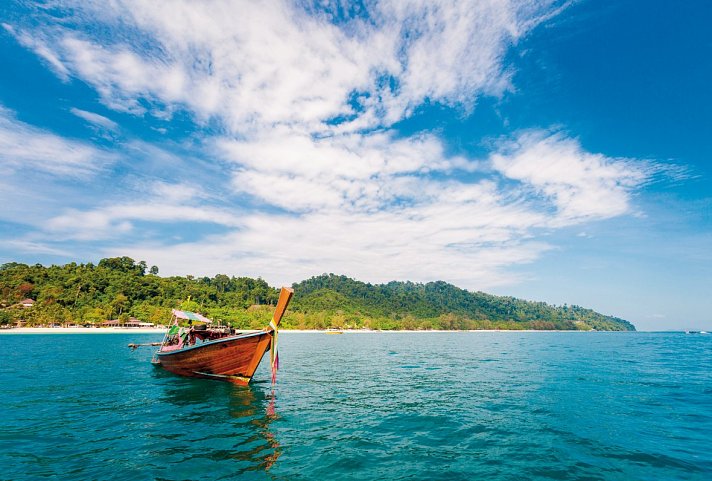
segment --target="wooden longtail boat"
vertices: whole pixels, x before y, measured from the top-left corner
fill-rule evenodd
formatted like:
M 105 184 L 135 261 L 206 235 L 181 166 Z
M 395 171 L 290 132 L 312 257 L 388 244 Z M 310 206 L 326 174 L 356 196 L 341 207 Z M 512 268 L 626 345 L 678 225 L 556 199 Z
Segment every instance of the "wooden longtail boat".
M 203 326 L 199 329 L 191 328 L 179 328 L 177 319 L 187 319 L 210 323 L 209 320 L 197 314 L 174 310 L 172 326 L 166 335 L 159 349 L 154 355 L 152 362 L 170 372 L 184 376 L 213 379 L 244 385 L 249 383 L 265 353 L 269 350 L 272 369 L 272 382 L 275 382 L 278 367 L 277 342 L 278 327 L 281 319 L 293 294 L 293 290 L 283 286 L 272 320 L 268 326 L 261 331 L 241 333 L 234 333 L 228 329 Z

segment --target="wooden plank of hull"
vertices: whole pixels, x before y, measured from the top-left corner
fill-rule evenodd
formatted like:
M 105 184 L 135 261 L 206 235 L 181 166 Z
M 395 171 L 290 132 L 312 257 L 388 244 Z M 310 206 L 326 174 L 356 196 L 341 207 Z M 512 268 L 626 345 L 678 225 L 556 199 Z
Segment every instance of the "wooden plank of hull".
M 252 377 L 266 351 L 270 348 L 271 332 L 262 332 L 255 334 L 218 340 L 177 351 L 158 353 L 158 361 L 163 368 L 169 371 L 182 376 L 216 379 L 246 385 Z

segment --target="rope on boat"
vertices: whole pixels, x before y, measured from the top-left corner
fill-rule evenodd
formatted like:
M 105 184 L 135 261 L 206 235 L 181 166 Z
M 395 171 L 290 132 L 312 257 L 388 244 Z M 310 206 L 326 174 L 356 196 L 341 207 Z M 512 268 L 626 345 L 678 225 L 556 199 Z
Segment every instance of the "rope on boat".
M 159 342 L 154 342 L 150 343 L 132 343 L 128 344 L 128 347 L 135 350 L 136 348 L 144 346 L 159 346 L 163 343 Z

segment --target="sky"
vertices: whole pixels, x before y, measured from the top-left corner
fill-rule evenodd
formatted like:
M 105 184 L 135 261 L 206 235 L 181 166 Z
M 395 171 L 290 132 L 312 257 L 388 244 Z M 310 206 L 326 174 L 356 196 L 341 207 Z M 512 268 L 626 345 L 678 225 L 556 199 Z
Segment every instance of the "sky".
M 628 0 L 320 1 L 270 1 L 54 0 L 31 2 L 8 0 L 0 6 L 0 261 L 50 265 L 126 255 L 159 267 L 161 275 L 227 275 L 260 277 L 277 287 L 325 273 L 342 274 L 366 282 L 445 280 L 465 289 L 557 304 L 579 305 L 629 320 L 640 330 L 712 329 L 712 35 L 712 3 L 705 1 Z

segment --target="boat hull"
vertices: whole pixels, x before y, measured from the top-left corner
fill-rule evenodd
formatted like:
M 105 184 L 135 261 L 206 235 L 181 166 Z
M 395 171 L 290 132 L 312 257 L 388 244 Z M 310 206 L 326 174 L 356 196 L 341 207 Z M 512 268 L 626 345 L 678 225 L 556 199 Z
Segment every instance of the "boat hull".
M 244 335 L 228 337 L 173 351 L 157 352 L 155 363 L 170 372 L 183 376 L 213 379 L 244 385 L 248 384 L 264 355 L 269 349 L 272 336 L 272 331 L 263 331 Z

